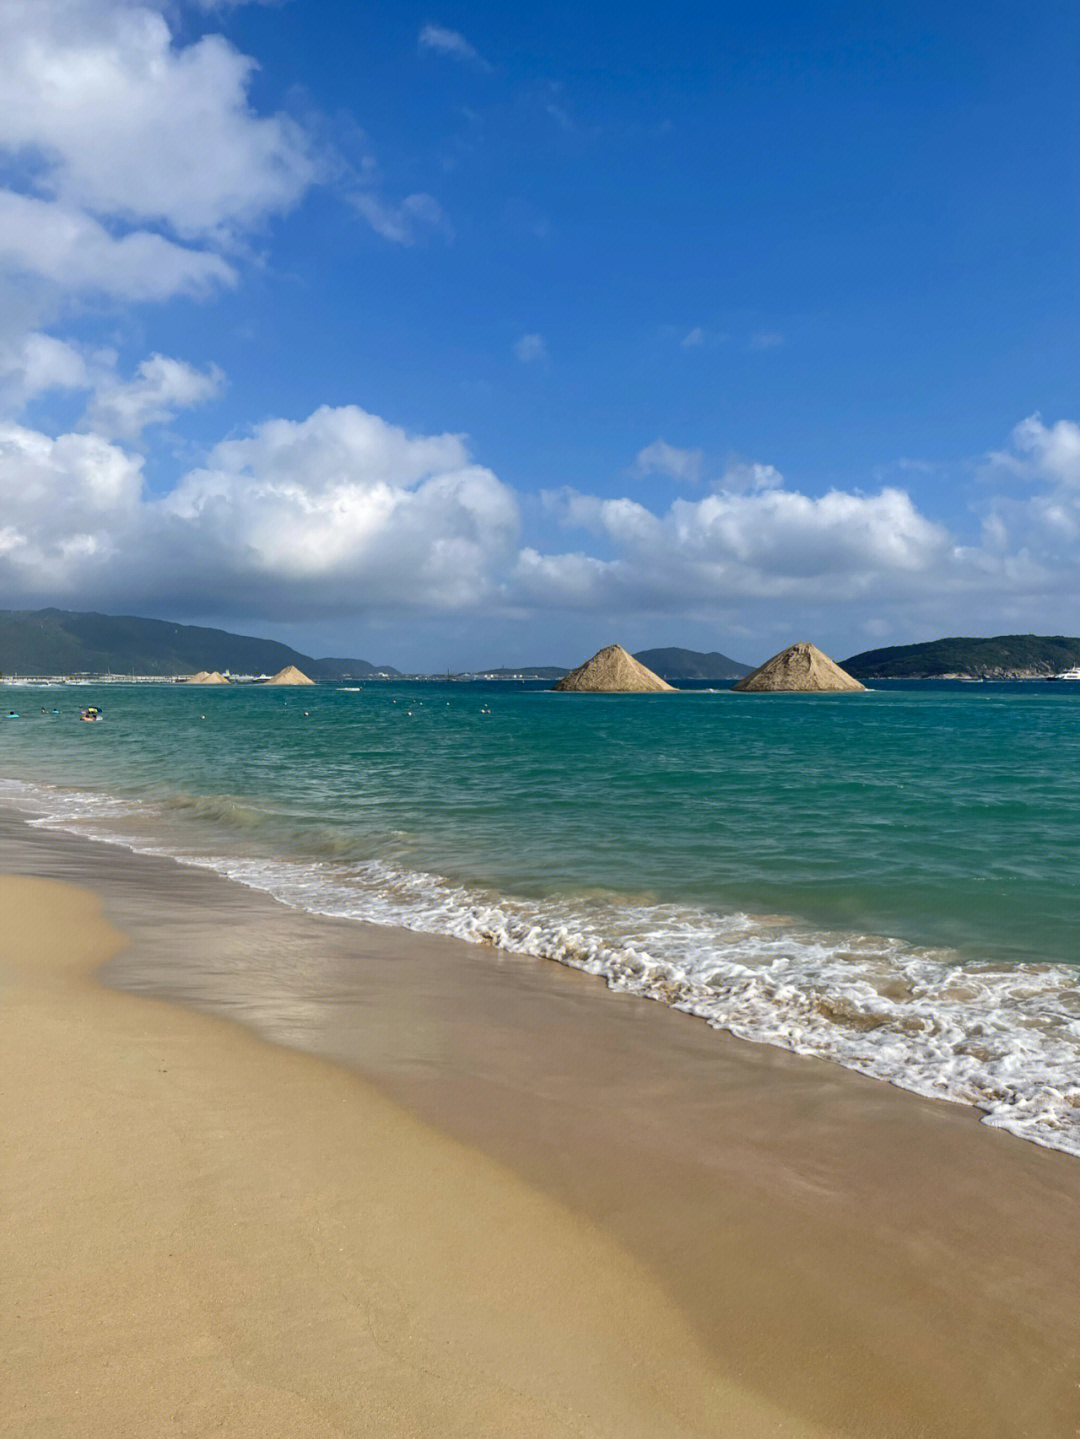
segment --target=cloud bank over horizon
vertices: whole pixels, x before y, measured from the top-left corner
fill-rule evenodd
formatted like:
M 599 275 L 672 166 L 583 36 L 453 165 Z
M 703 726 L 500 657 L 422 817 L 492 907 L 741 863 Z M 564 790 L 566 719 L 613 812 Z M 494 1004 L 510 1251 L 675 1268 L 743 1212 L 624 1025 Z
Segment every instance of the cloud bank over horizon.
M 302 421 L 267 419 L 241 438 L 224 439 L 162 495 L 147 491 L 140 452 L 92 428 L 52 436 L 11 422 L 0 426 L 0 465 L 7 495 L 0 534 L 0 596 L 7 607 L 52 603 L 285 622 L 330 618 L 391 624 L 437 617 L 496 618 L 530 626 L 555 613 L 606 632 L 619 624 L 654 620 L 675 642 L 681 621 L 760 638 L 804 625 L 804 616 L 838 615 L 852 642 L 882 638 L 890 621 L 901 639 L 930 630 L 1006 628 L 1031 622 L 1062 583 L 1080 580 L 1080 425 L 1032 416 L 1016 425 L 1007 448 L 984 457 L 986 471 L 1023 482 L 1022 493 L 990 493 L 975 542 L 964 544 L 893 485 L 866 494 L 833 490 L 814 497 L 775 482 L 755 490 L 717 486 L 700 498 L 677 497 L 657 511 L 628 496 L 605 498 L 568 489 L 547 494 L 547 512 L 577 543 L 544 550 L 523 540 L 522 497 L 474 458 L 459 435 L 413 435 L 353 406 L 323 407 Z M 124 408 L 137 415 L 154 388 L 144 377 L 91 405 L 88 414 Z M 179 371 L 191 391 L 217 383 L 213 376 Z M 754 612 L 766 618 L 757 632 L 745 622 Z
M 0 296 L 12 318 L 0 338 L 0 604 L 14 609 L 54 604 L 234 623 L 370 629 L 406 644 L 414 663 L 454 625 L 463 662 L 488 662 L 488 646 L 515 634 L 539 662 L 572 634 L 582 650 L 625 634 L 634 644 L 693 642 L 761 654 L 803 633 L 843 652 L 948 633 L 1075 628 L 1060 600 L 1080 589 L 1080 425 L 1070 417 L 1026 416 L 961 463 L 929 456 L 923 467 L 971 495 L 966 521 L 935 512 L 934 491 L 916 466 L 893 462 L 908 483 L 811 487 L 784 476 L 768 454 L 726 458 L 694 433 L 628 439 L 622 467 L 584 478 L 552 473 L 541 494 L 495 473 L 463 434 L 411 427 L 370 412 L 361 393 L 290 416 L 259 412 L 213 429 L 214 410 L 234 383 L 212 354 L 172 355 L 147 346 L 136 360 L 78 335 L 73 319 L 94 304 L 120 316 L 180 302 L 211 308 L 269 271 L 259 248 L 273 250 L 274 228 L 319 190 L 333 198 L 334 170 L 303 123 L 251 100 L 257 62 L 213 30 L 184 40 L 170 25 L 171 7 L 109 0 L 11 0 L 0 16 L 6 63 L 0 79 Z M 419 190 L 396 202 L 354 187 L 337 198 L 365 217 L 377 239 L 407 250 L 425 231 L 451 234 L 441 202 Z M 502 349 L 526 383 L 540 383 L 564 362 L 564 348 L 520 327 Z M 463 35 L 428 25 L 418 49 L 490 69 Z M 780 333 L 761 331 L 751 349 L 779 351 Z M 679 345 L 692 354 L 706 349 L 698 326 Z M 204 23 L 215 23 L 227 6 L 200 5 Z M 176 429 L 205 410 L 195 438 Z

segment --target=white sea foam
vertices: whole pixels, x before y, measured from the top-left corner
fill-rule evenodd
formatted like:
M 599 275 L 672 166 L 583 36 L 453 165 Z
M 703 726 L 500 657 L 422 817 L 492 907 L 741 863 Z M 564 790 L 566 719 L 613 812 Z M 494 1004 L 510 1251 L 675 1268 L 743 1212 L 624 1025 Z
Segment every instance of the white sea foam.
M 398 869 L 377 861 L 354 865 L 203 853 L 158 842 L 152 836 L 153 807 L 102 795 L 0 780 L 0 798 L 38 816 L 34 822 L 204 867 L 307 911 L 494 945 L 506 951 L 547 958 L 603 978 L 612 989 L 655 999 L 739 1037 L 826 1059 L 916 1092 L 976 1106 L 990 1125 L 1080 1157 L 1080 972 L 1063 964 L 961 964 L 950 951 L 920 948 L 884 937 L 811 930 L 779 917 L 711 913 L 682 906 L 636 903 L 620 897 L 523 900 L 454 885 L 434 875 Z

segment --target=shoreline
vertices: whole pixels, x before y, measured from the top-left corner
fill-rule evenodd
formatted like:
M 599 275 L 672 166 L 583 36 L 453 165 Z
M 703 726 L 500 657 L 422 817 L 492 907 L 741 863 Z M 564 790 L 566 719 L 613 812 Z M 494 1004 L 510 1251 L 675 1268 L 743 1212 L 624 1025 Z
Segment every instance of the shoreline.
M 215 876 L 4 820 L 0 867 L 80 882 L 104 899 L 107 913 L 134 941 L 103 974 L 110 985 L 183 1001 L 238 1020 L 283 1045 L 313 1050 L 349 1068 L 422 1122 L 599 1233 L 659 1286 L 716 1374 L 731 1376 L 775 1417 L 762 1433 L 851 1435 L 851 1439 L 958 1439 L 995 1434 L 1063 1439 L 1076 1431 L 1080 1333 L 1071 1281 L 1080 1257 L 1080 1173 L 1075 1160 L 985 1128 L 971 1111 L 915 1096 L 833 1066 L 722 1036 L 645 1000 L 613 996 L 584 974 L 456 943 L 298 914 Z M 260 1046 L 272 1068 L 298 1058 Z
M 315 852 L 299 858 L 229 843 L 216 854 L 182 825 L 169 839 L 168 801 L 145 809 L 110 794 L 0 778 L 0 805 L 43 815 L 29 823 L 218 875 L 320 919 L 344 919 L 383 933 L 405 929 L 421 946 L 445 938 L 557 963 L 602 978 L 612 991 L 639 994 L 745 1040 L 824 1060 L 931 1099 L 943 1098 L 974 1108 L 983 1123 L 1080 1159 L 1080 1096 L 1075 1083 L 1080 1047 L 1054 1030 L 1080 1000 L 1071 950 L 996 958 L 991 951 L 969 965 L 944 942 L 906 927 L 896 940 L 887 921 L 853 929 L 847 921 L 794 919 L 799 908 L 781 904 L 757 913 L 735 901 L 726 914 L 690 904 L 672 928 L 662 902 L 642 933 L 641 914 L 624 928 L 621 904 L 610 902 L 598 913 L 586 895 L 562 905 L 453 883 L 392 862 L 373 883 Z M 227 796 L 209 797 L 209 817 L 230 821 L 235 801 Z M 116 804 L 135 833 L 112 833 Z M 955 985 L 957 959 L 967 967 L 964 984 Z M 259 819 L 239 802 L 240 824 Z

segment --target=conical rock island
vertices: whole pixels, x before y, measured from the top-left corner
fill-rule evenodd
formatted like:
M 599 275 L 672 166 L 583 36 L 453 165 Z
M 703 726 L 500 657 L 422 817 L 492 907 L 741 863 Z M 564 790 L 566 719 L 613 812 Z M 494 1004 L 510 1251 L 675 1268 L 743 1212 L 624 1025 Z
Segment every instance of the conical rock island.
M 848 674 L 812 643 L 800 642 L 790 646 L 767 661 L 757 669 L 734 685 L 734 690 L 757 692 L 846 692 L 863 691 L 866 687 Z
M 621 646 L 616 644 L 601 649 L 589 660 L 570 672 L 553 686 L 554 690 L 563 691 L 611 693 L 616 692 L 645 692 L 674 691 L 675 687 L 667 683 L 652 671 L 638 661 Z
M 270 685 L 313 685 L 315 682 L 302 673 L 295 665 L 288 665 L 263 683 Z

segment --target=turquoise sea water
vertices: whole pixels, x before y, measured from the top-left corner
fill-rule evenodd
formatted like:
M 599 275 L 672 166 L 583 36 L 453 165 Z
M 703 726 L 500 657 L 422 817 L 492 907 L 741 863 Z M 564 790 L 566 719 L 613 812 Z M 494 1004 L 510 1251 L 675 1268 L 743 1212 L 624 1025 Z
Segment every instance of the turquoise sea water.
M 793 696 L 700 691 L 673 696 L 565 696 L 518 684 L 392 684 L 350 690 L 111 685 L 44 689 L 1 687 L 0 718 L 0 796 L 53 825 L 209 866 L 306 908 L 488 942 L 570 963 L 751 1038 L 821 1055 L 908 1087 L 979 1105 L 994 1124 L 1080 1154 L 1080 684 L 883 685 L 867 695 Z M 80 705 L 101 705 L 102 723 L 79 723 Z

